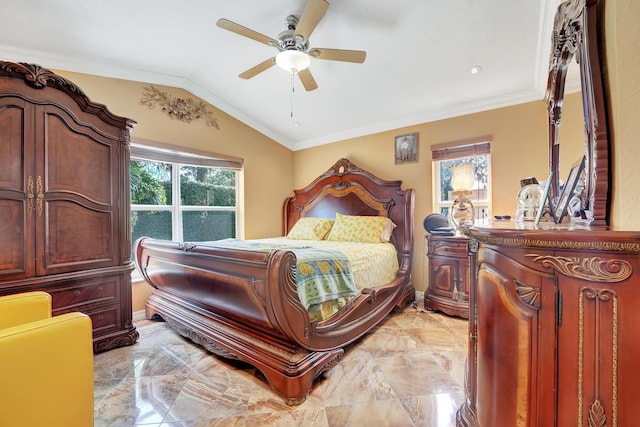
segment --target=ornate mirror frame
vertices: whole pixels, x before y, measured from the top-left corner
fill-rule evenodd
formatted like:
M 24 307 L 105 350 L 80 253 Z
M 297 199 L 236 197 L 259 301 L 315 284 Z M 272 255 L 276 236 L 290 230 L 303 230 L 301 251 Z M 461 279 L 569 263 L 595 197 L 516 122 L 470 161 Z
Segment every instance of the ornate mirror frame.
M 609 135 L 607 127 L 607 108 L 605 94 L 605 83 L 603 45 L 602 19 L 604 8 L 604 0 L 569 0 L 559 5 L 555 17 L 547 89 L 545 98 L 549 115 L 549 167 L 552 178 L 548 196 L 554 207 L 560 195 L 560 181 L 566 177 L 560 176 L 560 125 L 567 70 L 574 56 L 579 64 L 581 81 L 585 131 L 585 164 L 583 185 L 577 194 L 581 202 L 581 217 L 595 225 L 609 225 L 610 202 Z

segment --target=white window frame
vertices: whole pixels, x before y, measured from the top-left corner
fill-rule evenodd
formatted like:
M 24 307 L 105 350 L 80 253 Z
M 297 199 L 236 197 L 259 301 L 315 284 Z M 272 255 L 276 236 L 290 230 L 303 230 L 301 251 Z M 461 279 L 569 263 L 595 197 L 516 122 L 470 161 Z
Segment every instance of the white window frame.
M 183 241 L 182 212 L 189 211 L 218 211 L 235 212 L 236 219 L 235 224 L 235 235 L 238 239 L 243 237 L 244 232 L 242 212 L 244 212 L 242 192 L 243 174 L 243 160 L 241 159 L 194 151 L 187 151 L 160 143 L 154 146 L 135 143 L 131 144 L 131 160 L 153 161 L 172 164 L 172 205 L 142 205 L 130 204 L 131 211 L 171 211 L 172 223 L 172 240 Z M 236 203 L 235 207 L 225 206 L 181 206 L 180 201 L 180 166 L 197 166 L 230 169 L 236 171 Z
M 432 192 L 433 196 L 432 205 L 434 212 L 442 212 L 443 209 L 451 208 L 454 200 L 442 200 L 441 193 L 441 186 L 440 163 L 443 161 L 473 157 L 480 155 L 488 155 L 487 168 L 487 188 L 482 191 L 484 197 L 480 198 L 481 191 L 477 187 L 472 193 L 470 199 L 474 207 L 474 222 L 480 222 L 491 218 L 492 204 L 492 195 L 491 158 L 490 147 L 492 138 L 488 136 L 481 137 L 439 144 L 435 144 L 431 147 L 432 155 Z

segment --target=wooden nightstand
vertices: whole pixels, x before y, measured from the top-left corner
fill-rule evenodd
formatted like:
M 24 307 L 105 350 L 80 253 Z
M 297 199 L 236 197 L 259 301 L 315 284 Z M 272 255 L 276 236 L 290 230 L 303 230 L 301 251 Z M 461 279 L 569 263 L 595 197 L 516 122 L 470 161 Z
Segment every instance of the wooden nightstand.
M 468 319 L 469 315 L 469 296 L 470 266 L 468 252 L 469 238 L 462 236 L 442 236 L 427 234 L 426 238 L 427 246 L 427 254 L 429 262 L 429 284 L 424 296 L 424 305 L 427 310 L 440 311 L 447 314 Z

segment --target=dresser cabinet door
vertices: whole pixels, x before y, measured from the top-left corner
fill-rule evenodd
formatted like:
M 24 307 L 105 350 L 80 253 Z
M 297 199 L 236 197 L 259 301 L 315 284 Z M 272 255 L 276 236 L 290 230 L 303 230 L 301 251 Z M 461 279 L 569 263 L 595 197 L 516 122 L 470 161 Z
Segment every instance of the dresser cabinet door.
M 502 427 L 555 426 L 556 391 L 555 346 L 557 334 L 556 310 L 557 304 L 557 291 L 554 277 L 521 264 L 489 247 L 482 247 L 478 253 L 477 288 L 476 292 L 477 324 L 476 358 L 477 388 L 476 416 L 480 426 Z
M 640 372 L 638 358 L 640 354 L 640 282 L 632 274 L 640 269 L 638 255 L 611 252 L 591 253 L 575 251 L 564 251 L 551 258 L 539 258 L 540 262 L 545 262 L 557 271 L 559 286 L 562 296 L 562 321 L 558 331 L 558 391 L 558 426 L 572 425 L 587 426 L 638 426 L 638 398 L 640 394 Z

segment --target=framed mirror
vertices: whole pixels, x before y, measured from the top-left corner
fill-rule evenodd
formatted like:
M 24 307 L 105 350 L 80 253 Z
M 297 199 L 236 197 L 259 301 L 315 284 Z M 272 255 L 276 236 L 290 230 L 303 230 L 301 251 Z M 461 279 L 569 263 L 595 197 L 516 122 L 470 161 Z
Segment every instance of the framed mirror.
M 549 193 L 553 211 L 557 205 L 562 191 L 562 186 L 567 177 L 561 174 L 560 148 L 562 143 L 575 143 L 560 140 L 560 129 L 567 72 L 572 61 L 577 61 L 579 68 L 582 104 L 584 117 L 584 168 L 578 184 L 570 196 L 570 203 L 574 207 L 572 216 L 578 216 L 583 220 L 595 225 L 608 225 L 610 209 L 610 154 L 605 87 L 606 77 L 603 72 L 604 56 L 601 26 L 605 0 L 569 0 L 560 4 L 557 10 L 554 23 L 547 89 L 545 98 L 549 115 L 549 166 L 551 177 Z

